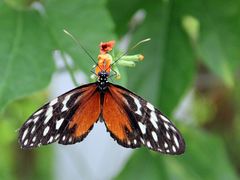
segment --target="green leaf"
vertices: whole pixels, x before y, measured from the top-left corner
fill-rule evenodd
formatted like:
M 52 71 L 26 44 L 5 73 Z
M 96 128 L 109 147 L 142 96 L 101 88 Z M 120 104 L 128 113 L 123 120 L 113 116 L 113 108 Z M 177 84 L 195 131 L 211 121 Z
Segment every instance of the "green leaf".
M 231 165 L 227 156 L 223 143 L 220 138 L 195 129 L 190 128 L 185 130 L 184 135 L 187 144 L 186 148 L 186 152 L 180 156 L 173 156 L 161 155 L 157 153 L 151 152 L 148 150 L 142 149 L 135 152 L 128 162 L 124 168 L 116 178 L 117 180 L 126 179 L 152 179 L 150 180 L 159 179 L 174 179 L 178 180 L 193 179 L 226 179 L 233 180 L 237 179 L 237 175 L 235 171 Z
M 191 82 L 191 78 L 194 74 L 193 64 L 195 63 L 191 54 L 195 53 L 195 55 L 200 60 L 214 73 L 219 77 L 230 87 L 234 86 L 234 76 L 240 64 L 240 51 L 238 50 L 240 46 L 240 38 L 239 34 L 240 30 L 240 2 L 235 0 L 231 0 L 227 2 L 223 0 L 217 1 L 196 0 L 187 2 L 177 1 L 162 1 L 157 3 L 154 1 L 131 1 L 130 6 L 128 1 L 118 1 L 110 0 L 108 6 L 117 25 L 116 27 L 117 31 L 120 35 L 127 31 L 127 23 L 135 11 L 143 8 L 146 12 L 146 19 L 134 35 L 133 41 L 138 41 L 147 37 L 153 38 L 148 47 L 144 46 L 142 51 L 146 57 L 145 66 L 138 66 L 136 71 L 131 71 L 130 80 L 131 88 L 133 88 L 149 99 L 163 102 L 168 104 L 162 106 L 163 110 L 168 112 L 176 103 L 177 98 L 184 92 L 187 85 Z M 192 48 L 190 48 L 180 24 L 185 16 L 191 16 L 197 19 L 200 24 L 198 39 L 192 43 Z M 169 93 L 175 100 L 169 100 Z M 152 94 L 151 98 L 144 93 Z M 153 87 L 150 92 L 148 87 Z M 139 77 L 139 73 L 144 75 Z M 152 58 L 156 61 L 151 61 Z M 146 62 L 149 62 L 148 66 Z
M 137 4 L 134 0 L 134 5 L 132 8 L 124 8 L 129 6 L 127 1 L 110 1 L 109 8 L 113 17 L 116 21 L 117 29 L 127 23 L 134 12 L 135 11 L 142 8 L 146 11 L 146 19 L 133 36 L 133 42 L 135 43 L 150 36 L 151 41 L 146 44 L 142 45 L 135 50 L 138 52 L 144 54 L 145 58 L 143 62 L 138 64 L 136 68 L 129 70 L 129 86 L 139 94 L 152 102 L 164 112 L 170 114 L 173 109 L 177 104 L 192 82 L 195 71 L 194 63 L 195 63 L 191 47 L 189 44 L 188 39 L 181 26 L 181 19 L 179 16 L 179 11 L 177 5 L 170 1 L 141 1 Z M 122 15 L 126 18 L 119 19 L 117 18 Z M 129 9 L 129 13 L 125 11 Z
M 0 49 L 0 111 L 7 104 L 13 100 L 30 94 L 47 86 L 48 83 L 54 70 L 54 65 L 51 57 L 52 53 L 53 45 L 51 40 L 47 33 L 45 33 L 48 29 L 37 12 L 31 11 L 18 12 L 11 9 L 4 5 L 0 7 L 1 16 L 0 27 L 1 40 Z
M 0 150 L 0 154 L 5 154 L 0 157 L 0 179 L 8 180 L 13 179 L 45 179 L 43 178 L 51 179 L 52 171 L 52 154 L 49 150 L 50 146 L 44 150 L 44 149 L 40 148 L 36 150 L 28 151 L 21 149 L 17 141 L 18 137 L 18 129 L 22 124 L 36 108 L 43 104 L 48 94 L 40 92 L 42 93 L 37 93 L 32 96 L 10 103 L 3 113 L 0 114 Z M 21 164 L 27 160 L 28 158 L 28 162 L 26 166 L 24 166 Z M 48 159 L 47 164 L 42 161 Z M 31 166 L 31 171 L 28 170 Z
M 113 32 L 114 25 L 111 20 L 105 7 L 105 0 L 96 1 L 92 0 L 85 1 L 73 0 L 69 3 L 64 0 L 49 0 L 44 4 L 48 18 L 48 22 L 51 27 L 50 27 L 52 35 L 56 43 L 56 48 L 68 53 L 72 56 L 74 61 L 77 66 L 89 74 L 91 67 L 95 64 L 91 60 L 86 54 L 70 37 L 63 33 L 63 29 L 65 29 L 75 36 L 75 37 L 89 52 L 97 62 L 97 56 L 99 53 L 99 43 L 110 40 L 115 39 Z
M 196 50 L 201 60 L 206 64 L 209 69 L 217 75 L 231 88 L 234 84 L 234 75 L 236 71 L 240 64 L 240 53 L 239 49 L 240 45 L 240 38 L 239 34 L 240 30 L 240 1 L 234 0 L 227 1 L 221 0 L 213 0 L 209 1 L 205 0 L 194 0 L 187 3 L 179 3 L 179 9 L 181 9 L 183 15 L 190 15 L 196 18 L 200 23 L 200 27 L 199 38 L 195 45 Z
M 142 0 L 137 0 L 125 1 L 127 0 L 122 1 L 112 0 L 108 0 L 108 4 L 107 5 L 110 12 L 115 23 L 115 31 L 119 36 L 126 34 L 126 33 L 128 30 L 128 23 L 133 14 L 139 9 L 143 7 L 145 5 L 141 3 L 145 1 Z M 151 2 L 150 0 L 149 2 Z
M 74 0 L 70 3 L 63 0 L 53 0 L 49 1 L 44 1 L 42 15 L 32 10 L 19 11 L 15 11 L 3 4 L 0 4 L 1 17 L 0 26 L 1 39 L 0 50 L 0 110 L 4 108 L 7 104 L 15 99 L 23 97 L 46 87 L 50 81 L 51 76 L 54 71 L 54 66 L 52 56 L 53 49 L 59 49 L 63 52 L 67 52 L 75 60 L 75 69 L 79 68 L 89 73 L 93 63 L 86 55 L 67 35 L 62 32 L 64 28 L 72 32 L 89 51 L 93 58 L 97 60 L 97 54 L 100 52 L 98 46 L 101 41 L 105 41 L 114 38 L 113 30 L 113 24 L 106 10 L 104 0 L 98 1 L 82 1 Z

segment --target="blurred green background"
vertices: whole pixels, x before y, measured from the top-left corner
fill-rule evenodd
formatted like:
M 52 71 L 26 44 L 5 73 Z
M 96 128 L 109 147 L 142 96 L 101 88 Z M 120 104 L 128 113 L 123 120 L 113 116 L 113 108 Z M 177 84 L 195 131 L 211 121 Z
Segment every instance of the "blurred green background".
M 93 57 L 97 57 L 99 51 L 98 44 L 102 41 L 106 41 L 114 39 L 118 42 L 125 40 L 133 44 L 143 39 L 150 37 L 151 41 L 135 49 L 132 53 L 143 53 L 146 59 L 134 68 L 120 68 L 123 77 L 121 83 L 151 102 L 173 120 L 184 136 L 186 143 L 186 153 L 181 156 L 167 156 L 152 152 L 144 148 L 135 151 L 124 166 L 113 178 L 118 179 L 177 179 L 181 180 L 190 179 L 240 179 L 240 173 L 240 40 L 240 0 L 193 0 L 189 1 L 173 0 L 120 0 L 101 0 L 97 1 L 91 0 L 44 0 L 40 1 L 24 0 L 5 0 L 0 2 L 0 166 L 0 180 L 21 179 L 54 179 L 53 170 L 53 161 L 54 152 L 51 147 L 28 151 L 22 151 L 17 143 L 17 130 L 29 116 L 33 112 L 47 100 L 48 94 L 47 88 L 53 74 L 56 70 L 52 54 L 56 49 L 71 56 L 75 64 L 73 71 L 82 70 L 89 78 L 92 63 L 73 41 L 63 33 L 62 29 L 66 28 L 78 38 Z M 47 158 L 48 163 L 44 162 Z

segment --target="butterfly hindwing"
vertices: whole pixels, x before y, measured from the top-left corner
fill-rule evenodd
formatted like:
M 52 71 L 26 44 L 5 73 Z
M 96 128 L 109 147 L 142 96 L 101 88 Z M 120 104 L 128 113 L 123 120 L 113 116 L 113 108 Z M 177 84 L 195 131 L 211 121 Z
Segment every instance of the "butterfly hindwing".
M 57 142 L 61 144 L 73 144 L 82 140 L 88 133 L 91 129 L 93 125 L 97 120 L 100 113 L 100 103 L 98 95 L 99 93 L 96 91 L 97 85 L 94 83 L 82 86 L 81 86 L 70 91 L 56 98 L 43 106 L 30 116 L 28 120 L 24 124 L 19 131 L 19 142 L 22 148 L 33 148 L 42 145 L 51 144 L 49 143 Z
M 107 128 L 111 132 L 112 136 L 116 139 L 118 143 L 126 147 L 130 147 L 134 148 L 143 145 L 155 151 L 156 151 L 168 154 L 182 154 L 185 149 L 185 144 L 183 139 L 180 133 L 173 124 L 170 120 L 151 104 L 135 94 L 124 88 L 116 85 L 110 84 L 109 89 L 108 96 L 112 98 L 116 103 L 122 111 L 120 117 L 128 120 L 123 124 L 125 125 L 120 126 L 118 131 L 114 130 L 114 119 L 110 120 L 110 117 L 114 112 L 110 115 L 104 112 L 106 108 L 110 108 L 110 104 L 106 102 L 103 107 L 103 117 L 105 121 Z M 125 138 L 119 138 L 120 133 L 125 134 Z M 129 128 L 127 124 L 131 125 Z
M 130 121 L 128 112 L 123 109 L 123 105 L 121 100 L 114 94 L 111 93 L 111 91 L 107 91 L 105 94 L 104 98 L 103 109 L 102 115 L 106 126 L 112 137 L 117 140 L 117 142 L 121 145 L 125 147 L 129 147 L 134 148 L 141 146 L 137 142 L 139 141 L 139 137 L 138 134 L 140 133 L 136 133 L 137 128 L 134 128 L 134 124 L 132 124 L 132 121 Z

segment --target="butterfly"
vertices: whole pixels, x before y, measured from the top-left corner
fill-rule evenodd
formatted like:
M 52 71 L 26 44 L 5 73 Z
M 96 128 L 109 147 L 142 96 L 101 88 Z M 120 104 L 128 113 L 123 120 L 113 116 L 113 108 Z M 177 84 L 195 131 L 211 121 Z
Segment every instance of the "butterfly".
M 86 84 L 69 91 L 47 103 L 32 114 L 19 130 L 19 136 L 18 140 L 22 148 L 32 148 L 57 142 L 64 145 L 73 144 L 80 142 L 86 137 L 98 120 L 104 122 L 107 130 L 113 139 L 119 144 L 128 148 L 137 148 L 143 146 L 155 151 L 167 154 L 182 154 L 185 150 L 185 143 L 183 138 L 179 131 L 168 118 L 150 103 L 134 93 L 123 87 L 112 83 L 108 81 L 110 76 L 111 64 L 111 60 L 108 56 L 107 52 L 111 49 L 109 44 L 104 43 L 101 47 L 102 52 L 96 68 L 97 82 Z

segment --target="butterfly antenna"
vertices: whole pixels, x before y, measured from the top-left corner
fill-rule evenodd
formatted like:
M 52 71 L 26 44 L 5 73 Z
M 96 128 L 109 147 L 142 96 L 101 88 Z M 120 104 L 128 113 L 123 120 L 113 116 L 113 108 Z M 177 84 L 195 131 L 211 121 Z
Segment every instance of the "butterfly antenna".
M 108 67 L 110 67 L 118 61 L 124 56 L 130 52 L 128 51 L 130 51 L 134 49 L 141 44 L 147 42 L 151 40 L 151 38 L 147 38 L 147 39 L 142 40 L 137 43 L 125 52 L 117 59 L 111 64 L 112 65 Z
M 72 38 L 73 41 L 80 47 L 84 50 L 84 51 L 95 64 L 96 65 L 98 66 L 98 64 L 90 54 L 84 47 L 71 33 L 64 29 L 63 28 L 63 32 Z

